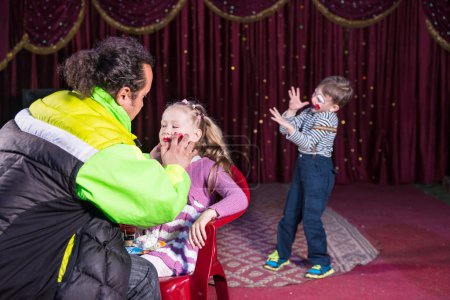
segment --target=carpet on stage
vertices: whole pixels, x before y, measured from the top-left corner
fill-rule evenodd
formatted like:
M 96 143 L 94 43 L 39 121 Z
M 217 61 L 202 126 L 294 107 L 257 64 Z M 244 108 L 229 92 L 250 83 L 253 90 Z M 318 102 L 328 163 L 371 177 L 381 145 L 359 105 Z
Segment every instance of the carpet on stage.
M 262 267 L 268 254 L 274 250 L 276 241 L 277 225 L 282 215 L 285 199 L 289 185 L 267 185 L 254 187 L 251 194 L 251 202 L 247 211 L 242 217 L 219 229 L 217 237 L 219 260 L 224 267 L 229 287 L 279 287 L 292 284 L 298 284 L 309 280 L 303 277 L 305 272 L 310 266 L 306 261 L 307 253 L 307 247 L 302 225 L 299 226 L 292 252 L 291 263 L 276 272 L 267 270 Z M 357 265 L 364 265 L 370 263 L 380 252 L 352 225 L 343 217 L 328 207 L 322 218 L 327 235 L 328 250 L 331 257 L 333 266 L 336 272 L 334 276 L 350 271 Z

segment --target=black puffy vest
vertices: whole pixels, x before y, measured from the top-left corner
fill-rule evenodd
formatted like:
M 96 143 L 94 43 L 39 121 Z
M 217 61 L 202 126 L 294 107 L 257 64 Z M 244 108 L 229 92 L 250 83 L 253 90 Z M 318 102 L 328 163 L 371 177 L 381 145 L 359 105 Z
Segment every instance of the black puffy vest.
M 75 179 L 82 162 L 57 146 L 43 139 L 20 130 L 14 121 L 10 121 L 0 131 L 0 299 L 125 299 L 130 272 L 130 259 L 124 248 L 120 231 L 117 225 L 112 223 L 92 203 L 77 198 Z M 61 264 L 69 239 L 75 234 L 76 238 L 62 282 L 57 283 Z

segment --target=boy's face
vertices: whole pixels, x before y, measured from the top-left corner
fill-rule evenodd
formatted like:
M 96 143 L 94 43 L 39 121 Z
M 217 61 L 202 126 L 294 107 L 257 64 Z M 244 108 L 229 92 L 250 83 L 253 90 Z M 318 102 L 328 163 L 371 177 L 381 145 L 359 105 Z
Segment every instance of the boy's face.
M 332 97 L 327 95 L 322 94 L 322 87 L 318 86 L 312 96 L 311 103 L 311 108 L 313 112 L 335 112 L 339 110 L 339 106 L 333 102 Z
M 189 134 L 189 141 L 196 142 L 200 140 L 201 136 L 201 130 L 197 128 L 192 118 L 184 109 L 177 107 L 170 107 L 164 111 L 161 122 L 161 126 L 159 136 L 160 143 L 170 141 L 173 134 L 180 134 L 182 135 Z

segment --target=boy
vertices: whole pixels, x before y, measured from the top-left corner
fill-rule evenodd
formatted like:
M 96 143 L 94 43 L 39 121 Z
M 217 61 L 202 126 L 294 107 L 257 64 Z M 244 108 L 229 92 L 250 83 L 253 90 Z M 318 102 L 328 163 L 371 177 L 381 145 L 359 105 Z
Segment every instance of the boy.
M 278 229 L 276 250 L 268 256 L 264 268 L 275 271 L 288 264 L 298 225 L 302 220 L 308 248 L 308 259 L 313 266 L 304 275 L 308 278 L 324 278 L 334 273 L 327 250 L 326 234 L 321 219 L 335 180 L 335 174 L 332 160 L 333 144 L 336 135 L 338 124 L 338 119 L 336 112 L 350 100 L 353 92 L 349 81 L 345 78 L 337 76 L 326 77 L 316 88 L 311 98 L 311 107 L 304 110 L 297 116 L 297 111 L 305 107 L 310 102 L 301 102 L 299 88 L 288 91 L 290 97 L 289 108 L 282 116 L 276 108 L 269 109 L 273 120 L 279 124 L 281 133 L 298 146 L 299 154 L 295 167 L 291 186 L 288 195 L 283 216 L 278 225 Z

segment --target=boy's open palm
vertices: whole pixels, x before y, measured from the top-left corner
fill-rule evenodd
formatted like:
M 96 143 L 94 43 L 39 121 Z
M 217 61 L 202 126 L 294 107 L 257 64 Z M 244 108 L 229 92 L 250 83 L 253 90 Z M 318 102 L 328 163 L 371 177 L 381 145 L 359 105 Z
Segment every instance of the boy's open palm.
M 300 99 L 300 89 L 298 88 L 291 87 L 291 88 L 288 92 L 290 98 L 289 103 L 289 110 L 293 111 L 297 111 L 301 109 L 305 106 L 309 104 L 309 102 L 302 102 Z
M 288 129 L 289 132 L 294 131 L 294 127 L 285 119 L 283 117 L 275 107 L 271 108 L 269 108 L 269 110 L 272 116 L 271 115 L 271 119 L 278 123 L 280 125 Z

